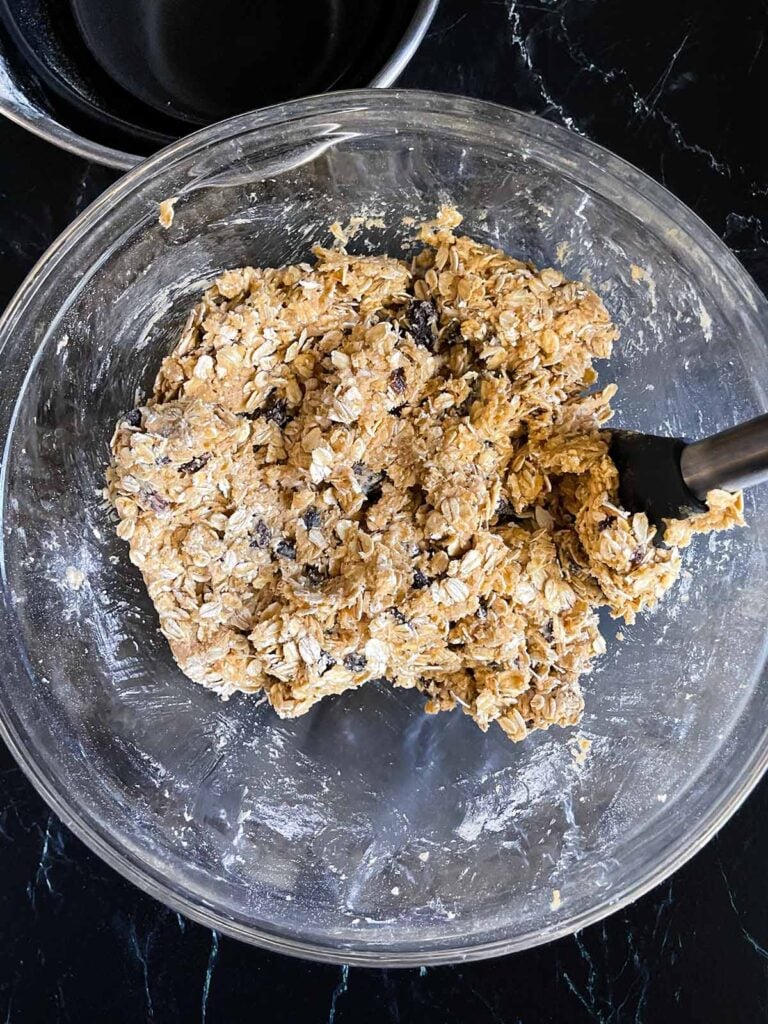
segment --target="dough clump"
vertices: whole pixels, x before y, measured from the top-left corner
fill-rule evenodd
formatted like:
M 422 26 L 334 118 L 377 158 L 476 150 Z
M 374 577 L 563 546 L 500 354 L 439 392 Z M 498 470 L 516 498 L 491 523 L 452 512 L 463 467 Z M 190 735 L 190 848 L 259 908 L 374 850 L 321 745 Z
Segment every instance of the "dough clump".
M 140 569 L 177 662 L 188 677 L 227 696 L 235 691 L 263 692 L 281 717 L 301 716 L 322 698 L 376 680 L 423 691 L 428 713 L 460 706 L 484 730 L 494 721 L 515 741 L 534 729 L 578 723 L 584 705 L 579 681 L 605 649 L 596 611 L 602 605 L 627 622 L 657 603 L 679 575 L 681 547 L 697 532 L 742 524 L 741 495 L 710 495 L 708 513 L 667 527 L 667 547 L 657 546 L 647 517 L 621 510 L 605 432 L 615 385 L 589 391 L 598 379 L 593 361 L 609 357 L 618 333 L 599 297 L 586 286 L 454 233 L 461 216 L 447 208 L 419 230 L 423 248 L 412 261 L 349 254 L 341 247 L 315 250 L 315 263 L 272 269 L 241 268 L 223 273 L 192 311 L 175 349 L 162 363 L 151 399 L 117 423 L 106 487 L 132 560 Z

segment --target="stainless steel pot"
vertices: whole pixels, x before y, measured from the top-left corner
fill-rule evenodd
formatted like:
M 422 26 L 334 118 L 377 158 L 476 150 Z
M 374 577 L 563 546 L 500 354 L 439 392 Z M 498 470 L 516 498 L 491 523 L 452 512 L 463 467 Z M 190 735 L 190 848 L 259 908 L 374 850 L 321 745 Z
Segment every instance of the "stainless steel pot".
M 15 55 L 0 34 L 0 112 L 11 120 L 57 146 L 95 163 L 126 170 L 141 162 L 146 157 L 106 146 L 81 135 L 61 122 L 49 107 L 31 72 Z M 368 85 L 377 89 L 391 86 L 413 57 L 435 14 L 439 0 L 420 0 L 412 20 L 396 48 Z

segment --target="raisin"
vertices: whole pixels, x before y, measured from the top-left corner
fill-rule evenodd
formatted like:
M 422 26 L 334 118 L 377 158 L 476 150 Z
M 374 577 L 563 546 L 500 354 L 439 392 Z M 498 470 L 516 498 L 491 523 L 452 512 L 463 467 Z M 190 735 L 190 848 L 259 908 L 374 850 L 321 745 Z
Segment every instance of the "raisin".
M 161 513 L 165 511 L 169 508 L 169 502 L 161 496 L 155 491 L 148 489 L 141 492 L 141 496 L 146 505 L 153 511 L 157 513 Z
M 132 410 L 125 416 L 124 421 L 127 425 L 134 427 L 140 426 L 142 422 L 142 414 L 140 409 L 137 408 Z
M 277 398 L 269 401 L 265 409 L 263 414 L 266 420 L 274 423 L 281 429 L 285 427 L 292 417 L 288 411 L 287 401 L 283 398 Z
M 361 512 L 365 515 L 382 497 L 382 488 L 379 486 L 371 489 L 367 494 L 361 508 Z
M 319 673 L 321 675 L 336 665 L 336 661 L 326 650 L 321 650 L 321 654 L 317 664 Z
M 508 499 L 502 496 L 499 501 L 495 511 L 497 525 L 503 525 L 511 523 L 519 523 L 523 521 L 515 514 L 514 506 Z
M 381 495 L 382 485 L 389 480 L 387 473 L 383 472 L 377 472 L 366 482 L 365 492 L 368 497 L 372 499 L 373 491 L 377 492 L 378 496 L 375 500 L 377 500 Z
M 267 547 L 271 539 L 271 532 L 267 524 L 260 518 L 256 523 L 253 530 L 250 542 L 250 547 L 253 548 L 263 549 Z
M 367 494 L 369 490 L 382 482 L 385 476 L 384 472 L 372 470 L 362 462 L 356 462 L 353 466 L 353 470 L 360 484 L 361 489 Z
M 351 672 L 359 672 L 364 670 L 367 664 L 367 659 L 364 654 L 354 653 L 348 653 L 343 660 L 344 667 Z
M 413 300 L 410 305 L 408 312 L 408 328 L 415 342 L 433 352 L 437 335 L 437 311 L 434 303 L 428 300 Z
M 353 465 L 353 470 L 363 493 L 366 499 L 363 506 L 364 510 L 379 501 L 382 496 L 383 491 L 382 486 L 387 474 L 383 472 L 369 469 L 363 462 L 358 462 Z
M 310 506 L 302 515 L 302 520 L 307 530 L 320 526 L 322 522 L 322 513 L 314 506 Z
M 389 380 L 389 389 L 395 394 L 399 395 L 405 392 L 407 384 L 406 375 L 404 369 L 400 367 L 394 370 L 391 374 Z
M 206 453 L 202 455 L 194 458 L 183 464 L 178 467 L 178 473 L 193 474 L 199 471 L 207 464 L 211 457 L 210 453 Z
M 324 571 L 318 567 L 311 564 L 305 564 L 303 567 L 303 573 L 310 586 L 317 587 L 321 585 L 326 580 L 326 575 Z
M 381 499 L 383 492 L 381 484 L 377 483 L 365 492 L 366 497 L 363 507 L 363 511 L 365 511 Z
M 454 320 L 446 327 L 441 336 L 442 341 L 447 345 L 452 345 L 456 343 L 464 341 L 461 331 L 461 326 L 460 321 Z
M 643 548 L 637 547 L 630 558 L 630 565 L 633 569 L 638 567 L 642 562 L 645 556 L 645 552 Z
M 609 516 L 601 520 L 598 525 L 598 531 L 602 532 L 609 528 L 615 521 L 615 517 Z
M 296 550 L 295 543 L 292 541 L 284 538 L 278 542 L 275 549 L 277 554 L 281 557 L 290 560 L 295 560 L 296 556 Z
M 426 574 L 422 570 L 417 568 L 414 572 L 413 577 L 412 585 L 414 589 L 423 589 L 430 585 L 430 581 Z

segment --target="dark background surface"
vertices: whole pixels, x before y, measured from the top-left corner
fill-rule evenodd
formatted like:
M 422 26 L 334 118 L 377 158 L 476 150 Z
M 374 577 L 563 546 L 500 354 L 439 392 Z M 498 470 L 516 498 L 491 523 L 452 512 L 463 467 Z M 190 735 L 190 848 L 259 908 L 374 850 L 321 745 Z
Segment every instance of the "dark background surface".
M 144 896 L 99 861 L 49 813 L 4 749 L 0 746 L 0 1022 L 228 1022 L 269 1020 L 270 1024 L 410 1023 L 535 1024 L 542 1022 L 691 1022 L 735 1024 L 768 1020 L 768 781 L 763 782 L 721 834 L 684 869 L 633 906 L 571 938 L 512 957 L 451 967 L 401 971 L 350 969 L 304 963 L 254 950 L 192 924 Z M 768 88 L 768 3 L 749 0 L 729 4 L 684 0 L 445 0 L 423 47 L 399 84 L 469 94 L 529 110 L 583 133 L 629 160 L 663 183 L 700 214 L 737 254 L 765 291 L 768 287 L 768 220 L 764 106 Z M 4 304 L 46 246 L 116 175 L 73 158 L 0 119 L 0 303 Z

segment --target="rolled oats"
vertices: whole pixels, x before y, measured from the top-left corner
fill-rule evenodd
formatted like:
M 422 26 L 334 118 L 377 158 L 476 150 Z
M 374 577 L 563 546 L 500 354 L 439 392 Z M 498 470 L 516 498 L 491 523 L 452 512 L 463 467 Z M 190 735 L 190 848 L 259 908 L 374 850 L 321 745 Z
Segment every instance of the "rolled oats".
M 452 209 L 420 228 L 424 247 L 411 263 L 382 256 L 350 256 L 343 248 L 315 249 L 315 263 L 272 269 L 241 268 L 223 274 L 192 311 L 175 350 L 162 362 L 151 399 L 117 423 L 106 487 L 134 563 L 141 569 L 174 656 L 187 676 L 222 693 L 263 691 L 282 717 L 301 715 L 320 699 L 378 678 L 423 691 L 429 713 L 459 706 L 484 729 L 495 720 L 513 741 L 534 729 L 578 723 L 584 706 L 579 680 L 605 648 L 595 611 L 602 604 L 627 621 L 658 601 L 679 574 L 681 548 L 697 532 L 741 524 L 741 496 L 715 492 L 704 515 L 667 525 L 665 547 L 654 544 L 654 530 L 643 515 L 630 516 L 617 505 L 618 479 L 601 426 L 610 418 L 614 385 L 585 394 L 597 377 L 592 360 L 608 358 L 618 333 L 596 293 L 550 269 L 541 270 L 452 232 L 461 219 Z

